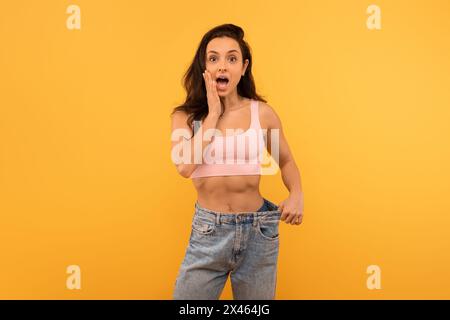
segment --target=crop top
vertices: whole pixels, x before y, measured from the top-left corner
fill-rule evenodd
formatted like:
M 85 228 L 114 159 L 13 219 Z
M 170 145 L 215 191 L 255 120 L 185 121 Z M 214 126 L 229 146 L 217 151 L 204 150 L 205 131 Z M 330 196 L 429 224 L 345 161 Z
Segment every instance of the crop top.
M 246 131 L 232 135 L 225 135 L 226 133 L 220 132 L 213 135 L 211 141 L 205 148 L 203 154 L 202 161 L 191 174 L 190 178 L 217 176 L 248 175 L 260 175 L 265 147 L 264 136 L 259 119 L 259 105 L 258 101 L 252 99 L 250 104 L 251 112 L 251 122 L 250 126 Z

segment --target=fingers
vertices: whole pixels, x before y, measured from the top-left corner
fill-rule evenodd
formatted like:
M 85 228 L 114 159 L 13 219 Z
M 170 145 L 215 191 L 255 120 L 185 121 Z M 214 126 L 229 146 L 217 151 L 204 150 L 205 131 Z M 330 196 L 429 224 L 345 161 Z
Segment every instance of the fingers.
M 216 81 L 212 79 L 212 77 L 209 71 L 208 70 L 204 70 L 206 71 L 203 73 L 204 80 L 205 78 L 207 92 L 211 97 L 217 99 L 215 100 L 219 101 L 219 94 L 218 96 Z
M 282 213 L 284 206 L 284 201 L 283 201 L 279 204 L 278 209 L 281 213 Z
M 284 221 L 285 220 L 287 216 L 287 212 L 284 211 L 284 202 L 281 202 L 278 207 L 278 211 L 281 213 L 280 220 Z
M 206 69 L 203 73 L 203 76 L 205 81 L 205 85 L 207 92 L 208 95 L 210 91 L 211 91 L 209 78 L 208 74 L 209 74 L 207 70 Z
M 206 70 L 209 86 L 209 90 L 210 94 L 213 93 L 213 88 L 211 75 L 208 70 L 207 72 Z
M 300 225 L 302 222 L 303 215 L 304 214 L 300 213 L 291 212 L 291 209 L 288 207 L 285 208 L 285 205 L 283 200 L 278 206 L 278 210 L 281 214 L 280 220 L 285 221 L 285 223 L 295 225 Z
M 292 223 L 295 217 L 295 214 L 288 214 L 285 222 L 289 224 L 293 224 Z
M 292 224 L 296 225 L 300 225 L 302 222 L 302 215 L 299 214 L 295 215 L 295 216 L 292 221 Z
M 281 216 L 280 220 L 282 220 L 286 222 L 284 223 L 295 225 L 300 225 L 302 222 L 303 215 L 301 214 L 290 212 L 287 211 L 289 210 L 284 210 L 284 211 Z
M 212 91 L 214 98 L 218 99 L 217 85 L 215 80 L 213 80 L 211 81 L 212 85 Z

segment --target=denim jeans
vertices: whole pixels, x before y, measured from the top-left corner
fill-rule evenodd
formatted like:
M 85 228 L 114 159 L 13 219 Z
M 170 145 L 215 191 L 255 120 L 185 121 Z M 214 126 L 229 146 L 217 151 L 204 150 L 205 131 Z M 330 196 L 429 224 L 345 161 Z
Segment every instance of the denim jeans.
M 224 213 L 203 208 L 196 201 L 195 206 L 195 213 L 192 221 L 190 237 L 183 261 L 178 273 L 173 294 L 173 299 L 218 300 L 222 292 L 227 279 L 230 273 L 233 298 L 237 300 L 249 299 L 254 300 L 266 300 L 275 298 L 275 294 L 277 275 L 277 264 L 279 248 L 279 220 L 281 215 L 277 205 L 264 198 L 264 204 L 257 212 L 250 212 Z

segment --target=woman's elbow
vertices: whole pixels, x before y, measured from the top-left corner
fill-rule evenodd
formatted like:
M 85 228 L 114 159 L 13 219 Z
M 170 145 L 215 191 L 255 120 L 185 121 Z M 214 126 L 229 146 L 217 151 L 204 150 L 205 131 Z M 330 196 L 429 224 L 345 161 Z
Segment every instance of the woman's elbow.
M 191 174 L 192 174 L 193 170 L 191 165 L 182 164 L 178 164 L 177 166 L 177 170 L 180 175 L 185 178 L 190 178 Z

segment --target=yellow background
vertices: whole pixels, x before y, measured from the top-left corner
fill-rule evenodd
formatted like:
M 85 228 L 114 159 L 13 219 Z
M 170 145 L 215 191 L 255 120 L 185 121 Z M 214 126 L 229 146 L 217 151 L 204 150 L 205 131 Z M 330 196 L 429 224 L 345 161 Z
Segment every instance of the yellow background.
M 170 111 L 185 98 L 180 78 L 192 60 L 202 35 L 217 24 L 232 23 L 242 26 L 252 48 L 257 89 L 277 111 L 301 173 L 305 197 L 304 218 L 302 226 L 280 225 L 280 248 L 277 299 L 338 299 L 450 298 L 449 256 L 450 196 L 450 124 L 450 2 L 446 0 L 346 1 L 122 1 L 1 1 L 0 12 L 0 299 L 170 299 L 175 279 L 187 245 L 196 196 L 192 182 L 179 176 L 170 159 Z M 279 174 L 262 178 L 261 193 L 277 204 L 289 195 Z M 81 267 L 81 290 L 66 289 L 66 267 L 73 264 Z M 81 30 L 66 29 L 67 7 L 72 3 L 81 7 Z M 371 4 L 380 5 L 382 30 L 368 30 L 366 8 Z M 381 267 L 381 290 L 368 290 L 366 269 L 370 264 Z M 221 299 L 232 299 L 228 281 Z

